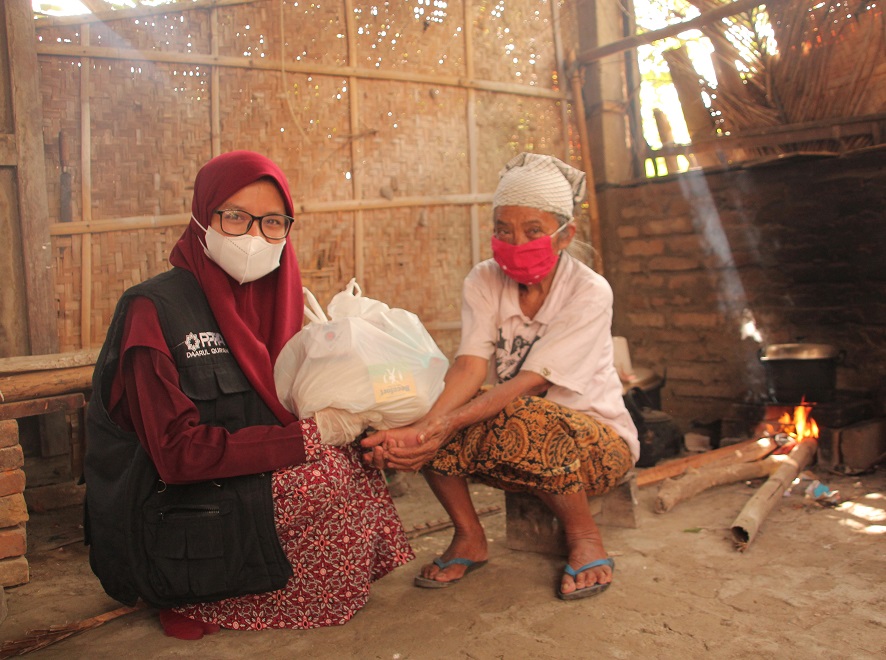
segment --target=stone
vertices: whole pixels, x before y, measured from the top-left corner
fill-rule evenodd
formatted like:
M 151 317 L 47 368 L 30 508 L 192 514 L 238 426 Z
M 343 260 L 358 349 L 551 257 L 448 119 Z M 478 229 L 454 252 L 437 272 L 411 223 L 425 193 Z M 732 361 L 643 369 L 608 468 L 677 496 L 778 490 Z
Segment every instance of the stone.
M 29 565 L 27 559 L 23 556 L 10 558 L 0 560 L 0 587 L 8 587 L 15 586 L 29 582 L 30 577 L 29 572 Z

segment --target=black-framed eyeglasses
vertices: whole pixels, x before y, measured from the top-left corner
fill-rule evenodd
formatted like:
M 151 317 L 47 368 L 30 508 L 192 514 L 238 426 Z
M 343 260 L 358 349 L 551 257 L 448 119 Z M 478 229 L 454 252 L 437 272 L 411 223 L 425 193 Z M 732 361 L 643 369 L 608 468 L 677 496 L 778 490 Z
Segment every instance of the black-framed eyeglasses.
M 261 216 L 256 216 L 242 210 L 231 209 L 213 211 L 220 216 L 221 230 L 228 235 L 239 236 L 247 234 L 255 222 L 259 223 L 260 232 L 265 238 L 278 240 L 285 238 L 288 234 L 294 221 L 292 217 L 282 214 L 269 214 Z

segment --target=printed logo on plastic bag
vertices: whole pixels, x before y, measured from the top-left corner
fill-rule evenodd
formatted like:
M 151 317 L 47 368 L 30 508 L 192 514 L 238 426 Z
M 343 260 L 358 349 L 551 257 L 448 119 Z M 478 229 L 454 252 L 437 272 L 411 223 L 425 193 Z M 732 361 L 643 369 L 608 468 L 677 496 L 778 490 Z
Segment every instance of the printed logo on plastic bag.
M 345 290 L 335 295 L 328 306 L 328 318 L 313 295 L 305 288 L 306 316 L 311 322 L 286 344 L 275 365 L 275 382 L 278 396 L 284 406 L 303 419 L 325 408 L 332 407 L 355 413 L 373 412 L 381 415 L 381 422 L 373 425 L 380 430 L 410 424 L 424 415 L 442 392 L 448 361 L 415 314 L 402 309 L 391 308 L 382 302 L 363 297 L 356 280 L 351 280 Z

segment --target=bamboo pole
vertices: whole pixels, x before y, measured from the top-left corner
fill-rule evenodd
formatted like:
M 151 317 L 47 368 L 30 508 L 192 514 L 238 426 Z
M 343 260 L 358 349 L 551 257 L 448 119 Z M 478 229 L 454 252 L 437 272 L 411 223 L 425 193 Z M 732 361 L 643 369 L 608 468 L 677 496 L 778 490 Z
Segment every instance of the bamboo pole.
M 594 248 L 594 257 L 593 261 L 594 269 L 599 275 L 604 275 L 604 265 L 599 210 L 596 192 L 596 182 L 590 152 L 586 113 L 583 97 L 581 71 L 579 67 L 574 66 L 575 54 L 571 51 L 569 57 L 569 63 L 567 69 L 572 72 L 570 76 L 578 130 L 583 168 L 586 174 L 586 184 L 592 247 Z
M 589 49 L 578 55 L 576 64 L 581 67 L 608 56 L 612 55 L 666 38 L 674 36 L 691 29 L 696 29 L 714 22 L 754 8 L 761 5 L 773 6 L 785 0 L 736 0 L 735 2 L 722 6 L 693 18 L 667 27 L 624 38 L 605 45 Z
M 219 71 L 219 67 L 213 65 L 210 69 L 210 134 L 211 156 L 215 157 L 221 154 L 221 125 L 220 92 L 221 88 Z M 210 12 L 210 51 L 214 56 L 218 56 L 218 36 L 219 32 L 218 17 L 218 10 L 214 5 Z
M 776 442 L 770 438 L 762 438 L 758 440 L 749 440 L 729 446 L 723 447 L 700 454 L 672 460 L 657 466 L 645 469 L 638 473 L 637 482 L 638 487 L 657 483 L 669 477 L 673 477 L 684 473 L 689 468 L 715 464 L 747 462 L 757 460 L 764 457 L 776 449 Z
M 814 460 L 817 450 L 816 440 L 807 439 L 797 443 L 775 471 L 748 502 L 733 523 L 731 529 L 736 549 L 743 552 L 754 539 L 763 521 L 775 505 L 782 497 L 785 490 L 804 468 Z
M 557 81 L 565 81 L 568 76 L 569 64 L 566 60 L 560 26 L 561 22 L 560 7 L 556 1 L 550 4 L 552 31 L 555 61 L 557 65 Z M 570 163 L 570 140 L 568 102 L 560 103 L 561 126 L 563 145 L 563 150 L 561 154 L 561 160 Z
M 472 193 L 447 195 L 398 197 L 393 200 L 388 200 L 383 198 L 339 201 L 294 203 L 294 211 L 299 214 L 314 213 L 332 213 L 365 210 L 378 210 L 417 207 L 444 206 L 459 206 L 491 203 L 493 193 Z M 83 222 L 60 223 L 50 226 L 50 236 L 67 236 L 88 233 L 98 233 L 160 228 L 187 225 L 190 217 L 189 212 L 156 216 L 140 216 Z
M 81 219 L 85 222 L 92 221 L 91 186 L 91 107 L 89 102 L 90 94 L 90 77 L 92 62 L 88 56 L 82 56 L 79 73 L 80 91 L 80 130 L 81 212 Z M 82 25 L 80 37 L 81 45 L 88 47 L 90 38 L 90 25 Z
M 472 195 L 478 194 L 479 184 L 479 141 L 476 117 L 476 89 L 467 89 L 466 115 L 469 165 L 469 190 Z M 480 241 L 480 216 L 478 207 L 476 203 L 470 206 L 470 216 L 471 264 L 477 264 L 480 260 L 481 250 Z M 464 35 L 465 70 L 467 79 L 474 79 L 474 66 L 473 29 L 467 29 Z M 469 0 L 465 0 L 462 5 L 466 24 L 471 25 L 473 13 L 473 3 Z
M 364 206 L 361 203 L 363 175 L 360 163 L 360 147 L 356 139 L 349 139 L 350 150 L 352 197 L 356 206 L 353 217 L 354 251 L 354 276 L 358 282 L 365 282 L 365 230 L 363 210 Z M 356 69 L 357 55 L 357 48 L 355 24 L 356 19 L 353 8 L 353 0 L 344 0 L 345 24 L 349 69 Z M 351 136 L 357 136 L 360 131 L 359 82 L 357 76 L 352 73 L 348 76 L 349 97 L 349 123 Z
M 489 80 L 469 80 L 462 76 L 451 76 L 388 70 L 384 71 L 354 66 L 339 67 L 312 63 L 292 62 L 284 63 L 274 58 L 247 58 L 236 56 L 223 56 L 204 53 L 190 53 L 74 45 L 38 43 L 36 47 L 38 55 L 136 61 L 212 67 L 213 66 L 264 71 L 280 71 L 283 65 L 287 73 L 296 73 L 308 75 L 325 75 L 337 77 L 352 76 L 356 78 L 433 85 L 511 94 L 518 96 L 568 101 L 568 94 L 560 90 Z
M 84 233 L 81 237 L 81 297 L 80 324 L 81 348 L 85 350 L 91 347 L 92 326 L 91 322 L 92 316 L 92 234 Z

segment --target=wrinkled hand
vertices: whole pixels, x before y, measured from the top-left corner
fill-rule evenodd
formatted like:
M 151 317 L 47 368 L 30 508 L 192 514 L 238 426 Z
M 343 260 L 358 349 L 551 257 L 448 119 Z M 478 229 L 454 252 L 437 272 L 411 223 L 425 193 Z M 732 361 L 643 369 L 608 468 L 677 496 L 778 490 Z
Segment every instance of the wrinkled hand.
M 442 424 L 425 424 L 377 432 L 361 440 L 361 445 L 364 450 L 364 460 L 379 469 L 388 468 L 403 471 L 418 471 L 432 459 L 448 437 Z
M 369 411 L 358 413 L 352 413 L 348 411 L 329 407 L 316 412 L 314 418 L 320 433 L 321 445 L 343 446 L 351 443 L 370 425 L 379 423 L 383 417 L 378 413 Z

